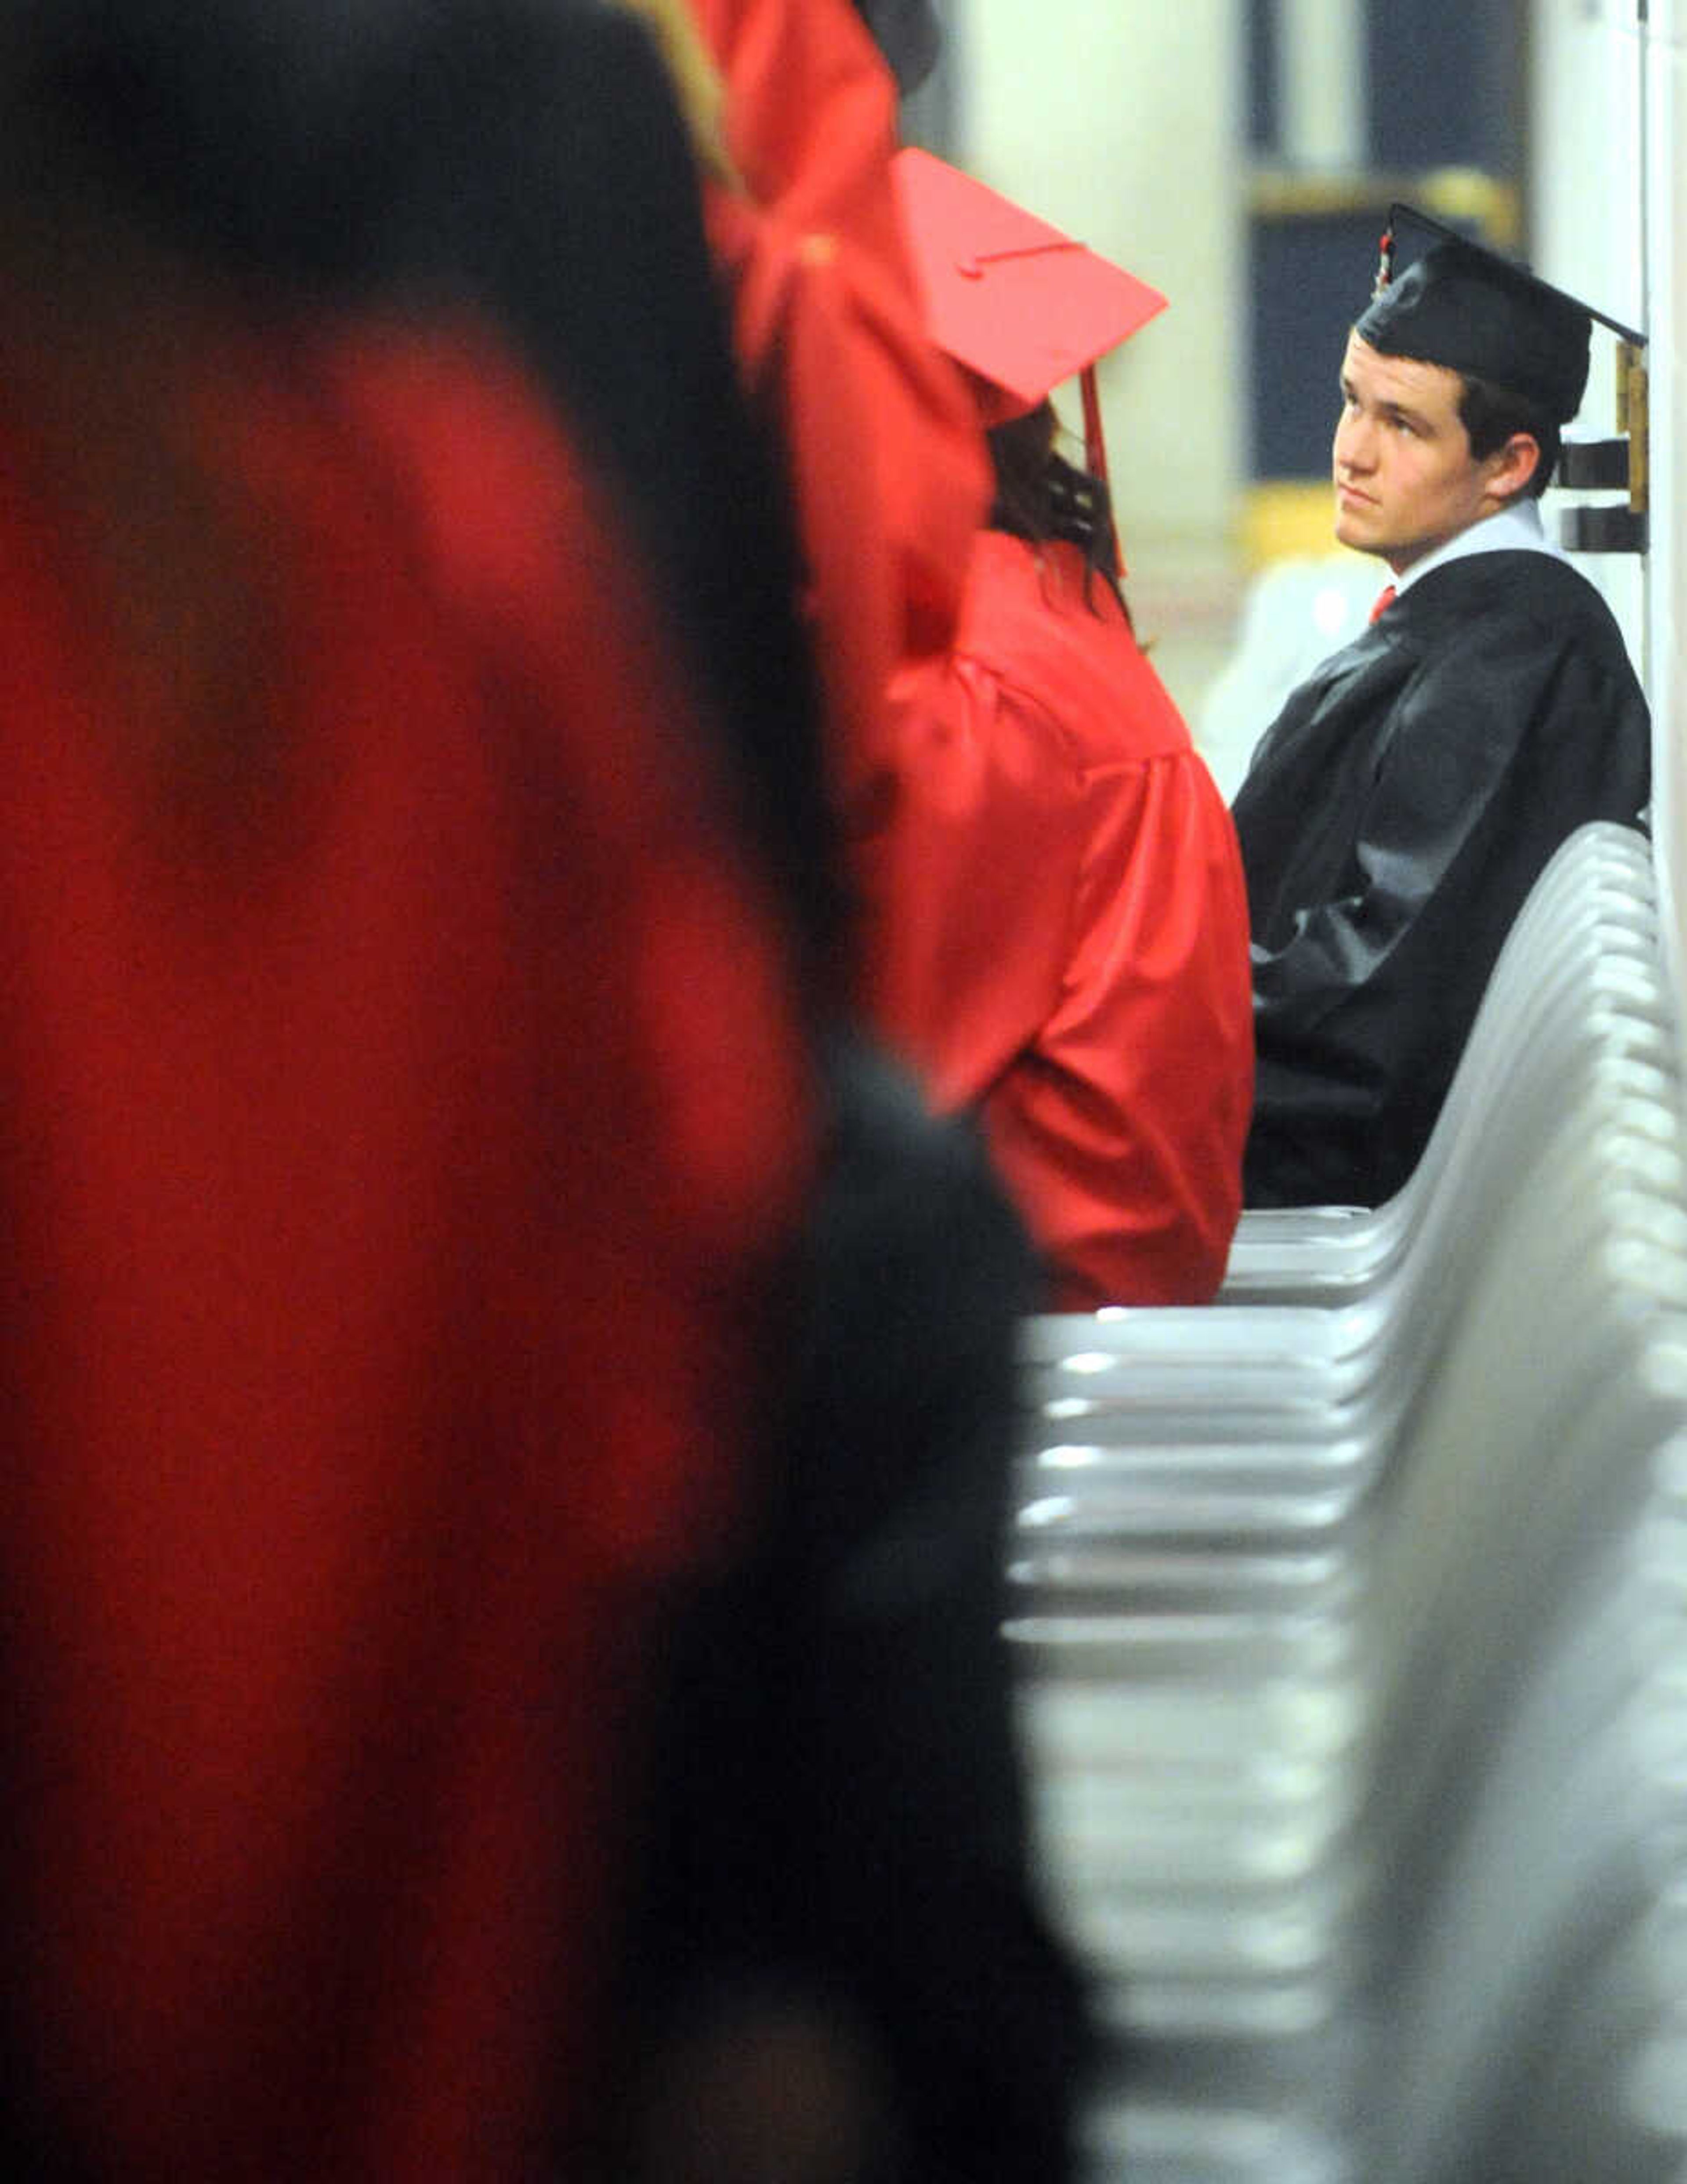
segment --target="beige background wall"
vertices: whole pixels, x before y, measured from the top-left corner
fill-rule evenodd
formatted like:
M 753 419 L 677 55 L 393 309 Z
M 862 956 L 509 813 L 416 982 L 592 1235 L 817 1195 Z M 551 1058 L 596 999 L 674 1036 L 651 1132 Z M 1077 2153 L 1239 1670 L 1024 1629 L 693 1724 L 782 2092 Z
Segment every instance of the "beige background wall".
M 1127 551 L 1145 561 L 1158 542 L 1226 541 L 1244 458 L 1241 440 L 1246 381 L 1240 351 L 1239 0 L 953 0 L 960 159 L 976 173 L 1165 291 L 1172 306 L 1105 366 L 1100 373 L 1110 454 Z

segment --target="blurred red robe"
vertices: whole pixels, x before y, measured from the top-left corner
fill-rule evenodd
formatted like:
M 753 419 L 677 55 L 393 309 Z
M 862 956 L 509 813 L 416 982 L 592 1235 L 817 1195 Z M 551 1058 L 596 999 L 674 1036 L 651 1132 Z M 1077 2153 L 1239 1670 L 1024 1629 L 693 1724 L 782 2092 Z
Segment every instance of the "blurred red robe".
M 866 948 L 869 1010 L 880 1030 L 918 1067 L 939 1110 L 974 1109 L 1050 1273 L 1050 1302 L 1062 1308 L 1205 1301 L 1218 1288 L 1240 1206 L 1240 1159 L 1250 1110 L 1253 1057 L 1246 901 L 1234 831 L 1218 792 L 1111 589 L 1095 577 L 1088 599 L 1078 549 L 983 532 L 974 544 L 962 623 L 949 657 L 903 675 L 896 688 L 901 794 L 861 860 L 872 913 Z
M 10 313 L 0 347 L 0 894 L 4 1430 L 6 1946 L 15 2071 L 53 2153 L 131 2184 L 276 2176 L 392 2183 L 533 2176 L 558 2089 L 576 2086 L 615 1837 L 616 1759 L 637 1709 L 637 1654 L 663 1581 L 721 1541 L 736 1490 L 762 1284 L 805 1188 L 807 1098 L 773 922 L 710 811 L 689 702 L 666 671 L 639 588 L 539 402 L 476 337 L 246 327 L 213 305 L 176 327 L 151 288 L 148 309 L 81 356 L 92 398 L 66 409 Z
M 727 86 L 726 136 L 744 190 L 710 185 L 706 198 L 710 239 L 732 287 L 736 343 L 749 387 L 785 448 L 810 587 L 808 604 L 827 694 L 834 772 L 847 822 L 888 794 L 885 690 L 900 666 L 940 653 L 954 627 L 970 537 L 990 504 L 991 473 L 974 405 L 956 367 L 930 343 L 902 237 L 888 164 L 898 144 L 896 85 L 857 13 L 844 0 L 692 0 L 694 14 Z

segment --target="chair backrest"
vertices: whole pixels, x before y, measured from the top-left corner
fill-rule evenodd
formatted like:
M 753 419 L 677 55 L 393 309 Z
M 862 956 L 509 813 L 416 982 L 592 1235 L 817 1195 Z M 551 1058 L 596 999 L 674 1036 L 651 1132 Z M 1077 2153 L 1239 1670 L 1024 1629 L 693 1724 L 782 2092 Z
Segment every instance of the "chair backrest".
M 1579 1562 L 1561 1574 L 1483 1750 L 1463 1766 L 1441 1825 L 1451 1841 L 1437 1888 L 1422 1901 L 1412 1947 L 1392 1973 L 1385 2067 L 1377 2071 L 1371 2170 L 1380 2184 L 1433 2184 L 1475 2176 L 1502 2184 L 1580 2184 L 1591 2178 L 1662 2184 L 1687 2170 L 1687 2092 L 1678 2067 L 1687 1981 L 1679 1929 L 1680 1892 L 1687 1879 L 1687 1733 L 1680 1702 L 1687 1648 L 1681 1610 L 1682 1472 L 1687 1384 L 1679 1357 L 1671 1369 L 1678 1435 L 1660 1445 L 1642 1435 L 1623 1448 L 1645 1483 L 1639 1504 L 1592 1528 Z M 1645 2060 L 1674 2052 L 1676 2069 L 1649 2086 Z
M 1578 940 L 1613 962 L 1638 950 L 1649 969 L 1656 963 L 1656 888 L 1649 846 L 1635 831 L 1601 821 L 1580 828 L 1561 846 L 1536 883 L 1502 948 L 1437 1124 L 1413 1176 L 1391 1201 L 1372 1211 L 1306 1209 L 1280 1213 L 1243 1214 L 1221 1301 L 1331 1301 L 1337 1287 L 1361 1287 L 1380 1278 L 1406 1244 L 1476 1118 L 1500 1111 L 1515 1090 L 1515 1073 L 1543 1012 L 1550 1011 L 1567 945 Z
M 1425 1840 L 1439 1790 L 1458 1766 L 1475 1763 L 1508 1675 L 1546 1618 L 1564 1572 L 1630 1513 L 1645 1482 L 1645 1453 L 1681 1419 L 1682 1376 L 1668 1373 L 1668 1343 L 1687 1339 L 1687 1162 L 1681 1156 L 1679 1081 L 1664 1078 L 1654 1094 L 1608 1093 L 1604 1115 L 1592 1101 L 1565 1117 L 1562 1172 L 1545 1178 L 1494 1232 L 1481 1312 L 1454 1330 L 1385 1482 L 1367 1608 L 1381 1663 L 1377 1719 L 1379 1833 L 1406 1846 Z
M 1554 937 L 1499 1018 L 1515 1041 L 1502 1090 L 1450 1134 L 1444 1160 L 1398 1228 L 1397 1244 L 1342 1307 L 1161 1308 L 1034 1318 L 1023 1329 L 1022 1386 L 1028 1460 L 1040 1469 L 1087 1474 L 1079 1506 L 1116 1524 L 1168 1527 L 1194 1519 L 1199 1496 L 1264 1493 L 1266 1526 L 1303 1522 L 1272 1503 L 1286 1493 L 1359 1501 L 1372 1486 L 1456 1320 L 1479 1309 L 1489 1233 L 1529 1191 L 1535 1172 L 1562 1162 L 1558 1146 L 1579 1087 L 1634 1092 L 1673 1068 L 1673 1030 L 1652 932 L 1650 955 L 1639 933 L 1574 922 Z
M 1514 932 L 1438 1163 L 1387 1214 L 1398 1231 L 1342 1306 L 1049 1317 L 1024 1329 L 1025 1447 L 1013 1576 L 1040 1813 L 1074 1930 L 1088 1942 L 1134 2059 L 1109 2130 L 1127 2153 L 1166 2142 L 1165 2177 L 1377 2176 L 1385 2184 L 1651 2182 L 1687 2106 L 1657 2092 L 1642 2115 L 1620 2074 L 1667 2053 L 1673 2011 L 1687 2025 L 1687 1950 L 1656 1946 L 1661 1846 L 1687 1844 L 1687 1811 L 1662 1833 L 1652 1823 L 1687 1782 L 1687 1749 L 1665 1766 L 1666 1721 L 1683 1747 L 1687 1652 L 1629 1581 L 1627 1543 L 1655 1517 L 1661 1448 L 1687 1439 L 1687 1162 L 1673 1011 L 1660 967 L 1645 845 L 1618 829 L 1591 829 L 1571 844 Z M 1576 2059 L 1578 2103 L 1547 2098 L 1525 2031 Z M 1538 2119 L 1551 2113 L 1593 2165 L 1567 2164 Z M 1687 1539 L 1687 1460 L 1673 1472 L 1676 1553 Z M 1629 1736 L 1645 1698 L 1651 1743 Z

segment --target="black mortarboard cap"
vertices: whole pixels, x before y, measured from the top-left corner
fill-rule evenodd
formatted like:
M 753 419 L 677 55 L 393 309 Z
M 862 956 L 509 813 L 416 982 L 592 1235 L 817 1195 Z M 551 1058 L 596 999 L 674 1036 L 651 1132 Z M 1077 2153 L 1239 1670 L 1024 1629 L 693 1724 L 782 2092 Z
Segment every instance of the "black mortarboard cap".
M 1640 344 L 1645 337 L 1542 281 L 1526 269 L 1461 236 L 1408 205 L 1391 207 L 1375 294 L 1355 328 L 1361 337 L 1382 353 L 1429 362 L 1481 378 L 1541 404 L 1561 425 L 1575 416 L 1588 377 L 1591 320 L 1596 318 L 1625 339 Z M 1396 278 L 1392 271 L 1395 231 L 1407 220 L 1435 238 L 1429 248 Z

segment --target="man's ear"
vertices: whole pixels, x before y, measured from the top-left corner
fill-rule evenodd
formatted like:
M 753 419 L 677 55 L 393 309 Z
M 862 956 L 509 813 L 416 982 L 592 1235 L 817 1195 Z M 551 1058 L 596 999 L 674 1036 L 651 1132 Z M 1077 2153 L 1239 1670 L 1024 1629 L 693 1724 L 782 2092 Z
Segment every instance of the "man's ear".
M 1525 491 L 1535 475 L 1542 457 L 1539 445 L 1532 434 L 1520 431 L 1511 435 L 1503 446 L 1484 459 L 1489 490 L 1499 502 L 1512 502 Z

